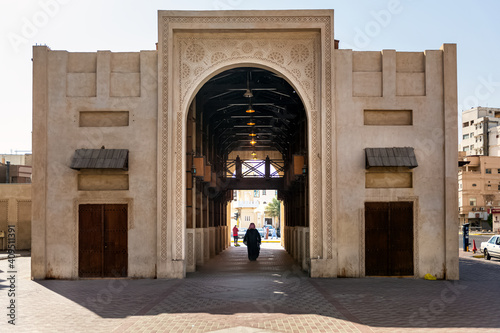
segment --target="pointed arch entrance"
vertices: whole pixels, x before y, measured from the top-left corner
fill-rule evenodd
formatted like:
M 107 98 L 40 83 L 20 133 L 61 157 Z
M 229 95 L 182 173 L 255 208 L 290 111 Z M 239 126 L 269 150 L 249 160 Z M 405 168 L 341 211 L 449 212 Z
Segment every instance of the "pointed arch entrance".
M 214 76 L 233 68 L 247 66 L 266 69 L 278 74 L 292 85 L 303 102 L 307 120 L 307 151 L 308 197 L 311 204 L 308 208 L 307 215 L 310 225 L 309 234 L 295 232 L 287 238 L 293 241 L 294 255 L 298 256 L 308 248 L 308 254 L 303 256 L 305 262 L 310 263 L 311 275 L 325 267 L 334 267 L 334 229 L 332 225 L 335 200 L 333 186 L 335 148 L 332 144 L 334 133 L 331 99 L 332 67 L 331 52 L 333 48 L 332 29 L 332 12 L 318 11 L 318 16 L 302 16 L 297 13 L 285 17 L 270 15 L 241 17 L 232 12 L 224 17 L 218 16 L 198 17 L 182 12 L 175 15 L 160 12 L 159 75 L 159 93 L 158 226 L 158 277 L 185 277 L 188 258 L 192 257 L 190 242 L 196 242 L 193 235 L 191 241 L 186 231 L 186 173 L 189 169 L 186 159 L 186 144 L 187 120 L 190 106 L 198 90 Z M 257 26 L 264 28 L 254 30 Z M 323 224 L 324 219 L 330 222 Z

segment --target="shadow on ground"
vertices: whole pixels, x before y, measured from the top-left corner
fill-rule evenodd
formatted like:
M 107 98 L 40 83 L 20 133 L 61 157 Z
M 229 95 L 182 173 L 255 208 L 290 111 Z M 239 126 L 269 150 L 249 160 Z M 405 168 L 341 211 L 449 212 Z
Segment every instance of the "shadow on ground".
M 367 327 L 426 328 L 500 328 L 500 318 L 497 311 L 483 311 L 484 308 L 500 309 L 500 292 L 499 283 L 500 265 L 464 258 L 460 259 L 461 281 L 429 281 L 417 279 L 379 278 L 323 279 L 312 279 L 295 264 L 290 256 L 282 249 L 263 248 L 258 261 L 250 263 L 246 257 L 246 247 L 237 248 L 229 248 L 199 268 L 197 272 L 187 274 L 187 278 L 182 280 L 125 279 L 85 280 L 72 281 L 50 280 L 36 281 L 39 285 L 72 301 L 104 318 L 123 318 L 131 316 L 152 316 L 164 314 L 193 314 L 228 315 L 228 321 L 245 314 L 242 318 L 259 318 L 264 321 L 291 315 L 311 315 L 338 319 L 354 323 L 361 331 Z

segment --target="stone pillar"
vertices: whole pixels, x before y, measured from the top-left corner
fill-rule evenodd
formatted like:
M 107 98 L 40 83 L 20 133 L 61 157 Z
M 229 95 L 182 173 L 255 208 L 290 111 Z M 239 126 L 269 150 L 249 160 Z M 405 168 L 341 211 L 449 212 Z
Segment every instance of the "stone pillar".
M 457 180 L 458 168 L 457 159 L 458 161 L 457 142 L 458 140 L 457 117 L 457 50 L 455 44 L 445 44 L 440 48 L 443 52 L 444 104 L 444 127 L 445 145 L 444 149 L 445 191 L 445 208 L 445 278 L 449 280 L 459 280 L 458 240 L 456 234 L 458 219 L 458 203 L 457 199 L 458 187 Z
M 42 279 L 46 277 L 46 264 L 47 260 L 46 245 L 46 227 L 47 222 L 46 218 L 47 186 L 47 133 L 48 103 L 48 73 L 47 73 L 49 49 L 45 46 L 33 46 L 33 102 L 33 163 L 32 186 L 32 235 L 36 236 L 32 238 L 31 273 L 32 279 Z

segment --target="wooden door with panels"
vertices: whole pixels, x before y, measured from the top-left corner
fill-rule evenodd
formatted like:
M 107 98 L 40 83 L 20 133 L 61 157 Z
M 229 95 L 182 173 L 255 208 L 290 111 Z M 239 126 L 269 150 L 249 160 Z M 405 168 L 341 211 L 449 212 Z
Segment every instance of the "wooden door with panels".
M 128 232 L 128 208 L 127 204 L 81 204 L 79 208 L 79 277 L 126 277 L 128 265 L 128 246 L 127 242 Z
M 413 249 L 413 202 L 365 202 L 365 275 L 370 276 L 414 276 Z

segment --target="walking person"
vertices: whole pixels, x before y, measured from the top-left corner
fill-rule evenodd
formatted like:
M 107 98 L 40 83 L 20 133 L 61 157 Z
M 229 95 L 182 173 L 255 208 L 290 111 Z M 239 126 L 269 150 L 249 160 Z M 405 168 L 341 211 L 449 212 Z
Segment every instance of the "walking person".
M 258 258 L 260 251 L 261 237 L 259 231 L 255 228 L 255 224 L 254 223 L 250 223 L 249 227 L 243 239 L 243 243 L 247 246 L 248 256 L 249 261 L 254 261 Z
M 234 246 L 239 246 L 238 242 L 239 236 L 238 237 L 239 228 L 238 230 L 237 225 L 235 225 L 232 230 L 233 237 L 234 241 Z

